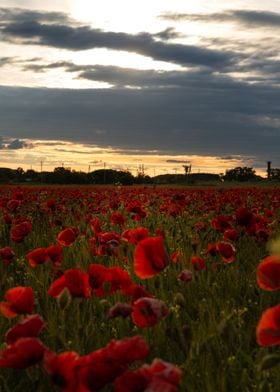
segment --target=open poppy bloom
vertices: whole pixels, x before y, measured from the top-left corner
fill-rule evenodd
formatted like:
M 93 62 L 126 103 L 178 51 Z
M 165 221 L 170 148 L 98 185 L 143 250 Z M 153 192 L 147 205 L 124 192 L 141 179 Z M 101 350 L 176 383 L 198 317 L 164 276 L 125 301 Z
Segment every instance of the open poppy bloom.
M 42 360 L 46 348 L 43 344 L 38 338 L 30 337 L 25 338 L 20 338 L 14 343 L 10 345 L 0 353 L 0 368 L 5 368 L 24 369 L 36 364 Z
M 141 278 L 144 279 L 150 278 L 161 272 L 166 267 L 168 262 L 168 258 L 166 252 L 164 248 L 163 238 L 159 236 L 155 237 L 149 237 L 139 242 L 136 246 L 134 256 L 134 270 L 136 275 Z
M 280 303 L 278 305 L 268 309 L 263 313 L 259 322 L 257 326 L 256 333 L 257 341 L 259 345 L 263 346 L 267 346 L 280 345 Z
M 96 296 L 101 297 L 126 288 L 132 284 L 131 278 L 128 272 L 119 267 L 106 267 L 100 264 L 90 264 L 88 269 L 89 277 L 89 282 L 91 287 L 93 291 Z
M 234 260 L 236 252 L 236 250 L 232 244 L 228 242 L 224 242 L 222 241 L 217 243 L 216 244 L 216 249 L 221 255 L 223 259 L 226 263 L 230 263 Z
M 134 302 L 132 311 L 131 316 L 134 324 L 142 328 L 148 327 L 152 326 L 156 324 L 163 318 L 168 314 L 168 309 L 165 303 L 159 299 L 147 297 L 142 297 Z
M 15 225 L 11 230 L 10 232 L 10 236 L 12 240 L 18 243 L 22 242 L 24 239 L 31 231 L 32 226 L 30 221 L 25 221 Z
M 41 331 L 46 325 L 44 321 L 40 315 L 36 314 L 32 315 L 30 315 L 25 318 L 21 320 L 14 326 L 7 331 L 5 335 L 5 341 L 9 344 L 13 343 L 20 338 L 27 337 L 38 337 L 38 336 Z
M 76 239 L 78 235 L 78 232 L 76 228 L 74 227 L 70 228 L 67 228 L 63 230 L 58 234 L 57 239 L 58 243 L 61 245 L 66 246 L 70 246 Z
M 75 368 L 78 364 L 79 357 L 77 353 L 72 351 L 59 354 L 50 351 L 46 351 L 44 358 L 44 367 L 46 371 L 51 378 L 54 384 L 60 388 L 61 388 L 61 391 L 69 392 L 75 390 Z
M 32 288 L 30 287 L 17 286 L 8 290 L 5 295 L 6 302 L 0 302 L 0 310 L 5 317 L 9 318 L 13 318 L 20 314 L 28 314 L 32 313 L 34 306 L 34 293 Z
M 257 282 L 260 288 L 264 290 L 271 291 L 275 291 L 280 289 L 280 257 L 275 255 L 272 255 L 267 257 L 258 265 L 257 270 Z
M 197 270 L 202 270 L 206 269 L 206 266 L 205 261 L 202 257 L 198 256 L 192 256 L 191 258 L 191 262 L 194 269 Z
M 0 249 L 0 258 L 4 263 L 5 265 L 9 265 L 12 261 L 15 255 L 14 251 L 9 247 L 5 247 Z
M 128 243 L 132 243 L 136 244 L 140 241 L 148 237 L 149 233 L 148 229 L 144 227 L 140 226 L 134 229 L 129 229 L 125 230 L 122 234 L 122 239 L 128 242 Z
M 114 381 L 116 377 L 120 376 L 132 362 L 144 359 L 149 353 L 149 348 L 144 340 L 142 336 L 136 336 L 129 338 L 125 338 L 121 340 L 113 340 L 107 344 L 107 346 L 82 357 L 80 357 L 78 366 L 76 368 L 77 381 L 78 383 L 76 391 L 99 391 L 108 384 Z
M 84 297 L 88 298 L 90 295 L 89 277 L 87 273 L 84 272 L 77 268 L 73 268 L 65 271 L 64 274 L 54 281 L 51 285 L 48 291 L 48 294 L 53 297 L 58 297 L 62 291 L 65 287 L 69 290 L 70 294 L 75 297 Z
M 172 364 L 159 359 L 155 359 L 150 366 L 146 364 L 139 368 L 133 371 L 127 371 L 116 379 L 114 384 L 115 392 L 146 392 L 144 391 L 158 392 L 162 391 L 167 392 L 177 392 L 179 389 L 179 385 L 181 381 L 182 372 L 179 368 Z
M 43 264 L 48 261 L 49 261 L 49 257 L 47 253 L 45 248 L 37 248 L 27 254 L 26 256 L 31 267 L 34 267 L 38 265 Z

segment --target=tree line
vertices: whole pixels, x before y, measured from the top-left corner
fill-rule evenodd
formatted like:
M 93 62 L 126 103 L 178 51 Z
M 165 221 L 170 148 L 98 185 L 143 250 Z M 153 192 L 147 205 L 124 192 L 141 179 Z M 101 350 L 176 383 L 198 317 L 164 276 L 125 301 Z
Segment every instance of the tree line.
M 202 182 L 235 182 L 258 181 L 265 179 L 257 175 L 254 169 L 249 167 L 237 167 L 226 171 L 225 174 L 197 173 L 173 174 L 167 174 L 150 177 L 142 172 L 138 172 L 137 176 L 133 176 L 129 171 L 116 170 L 110 169 L 100 169 L 87 173 L 80 171 L 73 170 L 63 167 L 56 167 L 52 172 L 48 171 L 38 172 L 32 169 L 24 170 L 20 167 L 16 169 L 4 168 L 0 168 L 0 183 L 34 183 L 57 184 L 119 184 L 123 185 L 142 184 L 192 184 Z M 280 169 L 272 169 L 270 178 L 273 180 L 280 180 Z

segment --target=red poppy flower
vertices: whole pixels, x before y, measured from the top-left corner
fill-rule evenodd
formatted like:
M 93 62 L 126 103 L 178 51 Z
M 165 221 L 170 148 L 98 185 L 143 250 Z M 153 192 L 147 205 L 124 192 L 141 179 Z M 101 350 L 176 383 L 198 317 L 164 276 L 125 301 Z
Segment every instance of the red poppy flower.
M 264 290 L 272 291 L 279 290 L 280 288 L 280 257 L 275 255 L 272 255 L 267 257 L 258 265 L 257 270 L 257 282 L 260 288 Z
M 43 264 L 48 261 L 49 261 L 49 258 L 45 248 L 37 248 L 27 254 L 26 256 L 31 267 L 34 267 L 38 265 Z
M 77 229 L 75 228 L 66 228 L 59 233 L 57 237 L 57 240 L 59 244 L 65 246 L 69 246 L 76 240 L 78 233 Z
M 122 287 L 121 290 L 122 294 L 132 297 L 132 302 L 133 302 L 140 298 L 144 297 L 148 297 L 153 298 L 154 296 L 147 292 L 141 285 L 135 284 L 132 283 L 131 285 Z
M 206 265 L 205 261 L 202 257 L 196 256 L 192 256 L 191 258 L 191 262 L 194 269 L 197 270 L 202 270 L 206 269 Z
M 73 268 L 65 271 L 64 274 L 52 283 L 48 291 L 48 294 L 53 297 L 57 297 L 62 291 L 66 286 L 72 296 L 77 297 L 89 297 L 90 295 L 89 277 L 87 273 L 84 272 L 77 268 Z
M 192 280 L 192 272 L 186 269 L 184 270 L 182 270 L 179 276 L 179 279 L 183 282 L 188 282 Z
M 231 223 L 229 222 L 231 218 L 231 217 L 221 215 L 217 215 L 211 222 L 211 225 L 214 229 L 218 231 L 223 232 L 228 229 L 231 229 L 232 227 Z
M 136 244 L 140 241 L 148 237 L 149 232 L 147 228 L 141 226 L 134 229 L 129 229 L 122 233 L 122 239 L 123 239 L 129 242 L 127 243 L 132 243 Z
M 223 241 L 216 243 L 216 250 L 220 253 L 223 258 L 223 261 L 230 263 L 233 261 L 234 261 L 236 250 L 232 244 L 228 242 L 221 242 Z
M 103 233 L 99 233 L 97 237 L 98 239 L 99 245 L 96 252 L 98 256 L 113 255 L 117 255 L 118 253 L 118 249 L 120 242 L 120 236 L 118 233 L 112 232 L 105 232 Z
M 166 267 L 168 262 L 168 258 L 166 252 L 164 248 L 163 238 L 158 236 L 159 237 L 149 237 L 139 242 L 136 246 L 134 254 L 134 270 L 136 275 L 141 278 L 144 279 L 150 278 L 159 273 Z
M 12 318 L 20 314 L 25 314 L 32 313 L 34 306 L 34 295 L 32 287 L 26 287 L 18 286 L 8 290 L 5 295 L 6 302 L 0 302 L 0 310 L 4 316 L 8 318 Z
M 232 241 L 236 241 L 238 238 L 238 233 L 233 227 L 232 229 L 228 229 L 224 231 L 224 239 L 227 240 Z
M 46 247 L 46 252 L 50 260 L 53 264 L 54 266 L 58 266 L 62 264 L 63 260 L 62 259 L 62 255 L 63 247 L 62 247 L 58 245 L 52 245 L 47 248 Z
M 118 317 L 123 317 L 123 318 L 127 317 L 131 314 L 132 310 L 132 306 L 126 303 L 118 303 L 116 304 L 108 310 L 107 314 L 107 318 L 110 319 L 112 319 Z
M 256 332 L 257 341 L 259 345 L 263 346 L 267 346 L 280 345 L 280 304 L 266 310 L 262 315 L 257 327 Z
M 38 336 L 41 331 L 46 325 L 41 316 L 37 314 L 32 315 L 28 316 L 27 317 L 21 320 L 14 326 L 7 331 L 5 335 L 5 341 L 9 344 L 13 343 L 20 338 L 27 337 L 38 337 Z
M 12 261 L 15 255 L 14 251 L 9 247 L 5 247 L 0 249 L 0 258 L 4 263 L 5 265 L 9 265 Z
M 73 392 L 76 390 L 75 387 L 76 382 L 75 377 L 75 368 L 78 364 L 79 355 L 75 352 L 65 352 L 58 355 L 55 352 L 47 351 L 44 356 L 44 367 L 46 371 L 51 378 L 54 384 L 59 387 L 61 391 L 66 392 Z
M 11 230 L 10 232 L 10 236 L 12 240 L 18 243 L 22 242 L 27 235 L 31 232 L 31 226 L 32 228 L 31 222 L 27 221 L 25 221 L 15 225 Z
M 116 212 L 111 215 L 111 221 L 113 225 L 119 225 L 123 226 L 125 223 L 125 219 L 124 215 L 120 212 Z
M 124 373 L 114 381 L 115 392 L 143 392 L 147 391 L 156 392 L 177 392 L 179 389 L 179 385 L 181 381 L 182 372 L 179 368 L 172 364 L 161 360 L 162 359 L 155 359 L 151 365 L 144 365 L 134 371 L 129 371 Z
M 78 367 L 76 369 L 77 379 L 78 383 L 77 390 L 86 391 L 96 391 L 100 390 L 108 384 L 114 381 L 114 379 L 126 371 L 129 364 L 135 361 L 145 358 L 149 354 L 149 349 L 142 336 L 135 336 L 131 338 L 125 338 L 121 340 L 113 340 L 105 347 L 93 352 L 86 356 L 80 358 Z
M 253 226 L 255 222 L 255 218 L 254 214 L 250 211 L 243 207 L 241 207 L 236 213 L 236 221 L 238 225 L 248 228 Z
M 100 234 L 98 233 L 102 232 L 100 219 L 97 217 L 92 219 L 91 219 L 89 223 L 90 223 L 91 230 L 93 231 L 95 235 Z
M 165 303 L 159 299 L 147 297 L 143 297 L 133 302 L 133 309 L 131 315 L 134 324 L 142 328 L 152 326 L 156 324 L 164 317 L 168 314 L 168 309 Z
M 212 256 L 216 256 L 217 252 L 216 248 L 216 244 L 209 244 L 208 243 L 207 248 L 206 254 L 210 254 Z
M 128 272 L 119 267 L 106 267 L 100 264 L 90 264 L 88 269 L 90 285 L 95 295 L 99 297 L 110 294 L 119 290 L 124 289 L 132 284 L 131 278 Z
M 38 338 L 30 337 L 20 338 L 14 343 L 10 345 L 0 353 L 0 368 L 7 368 L 24 369 L 40 362 L 43 357 L 46 348 Z

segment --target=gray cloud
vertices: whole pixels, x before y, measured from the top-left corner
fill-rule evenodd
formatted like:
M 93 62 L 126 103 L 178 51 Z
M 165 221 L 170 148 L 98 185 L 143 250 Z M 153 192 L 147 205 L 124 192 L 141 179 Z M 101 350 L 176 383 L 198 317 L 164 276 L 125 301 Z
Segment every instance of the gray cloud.
M 172 29 L 168 29 L 154 36 L 149 33 L 130 34 L 119 32 L 104 31 L 99 29 L 94 29 L 88 26 L 80 26 L 70 23 L 62 18 L 62 23 L 45 23 L 45 19 L 52 19 L 49 13 L 35 13 L 34 19 L 32 19 L 33 12 L 22 12 L 17 11 L 13 13 L 12 9 L 5 20 L 5 12 L 1 19 L 0 28 L 0 32 L 2 39 L 13 43 L 43 45 L 77 51 L 98 48 L 106 48 L 114 50 L 121 50 L 135 53 L 150 57 L 156 60 L 165 61 L 185 65 L 203 65 L 219 69 L 233 62 L 233 53 L 228 53 L 195 46 L 171 43 L 157 40 L 160 37 L 170 38 L 174 33 Z
M 219 13 L 199 14 L 173 13 L 165 13 L 159 16 L 160 18 L 169 20 L 178 21 L 182 21 L 187 20 L 191 21 L 208 22 L 214 23 L 221 22 L 232 22 L 242 24 L 248 27 L 256 28 L 257 27 L 263 27 L 280 28 L 280 14 L 278 13 L 266 11 L 246 10 L 230 10 Z
M 36 89 L 0 87 L 0 133 L 12 136 L 19 139 L 35 139 L 66 140 L 106 147 L 112 147 L 124 151 L 153 151 L 171 154 L 198 154 L 223 156 L 232 155 L 257 156 L 265 161 L 269 159 L 279 163 L 279 150 L 280 138 L 279 129 L 275 127 L 275 121 L 279 121 L 280 117 L 279 111 L 280 89 L 272 86 L 260 85 L 251 85 L 212 75 L 194 74 L 181 85 L 167 88 L 152 87 L 140 90 L 118 88 L 110 89 L 67 90 L 59 89 Z M 257 117 L 266 121 L 256 121 Z M 95 132 L 101 129 L 107 132 Z
M 14 22 L 16 23 L 20 21 L 32 22 L 37 21 L 37 22 L 58 23 L 63 23 L 74 22 L 66 13 L 58 12 L 36 11 L 27 9 L 19 8 L 12 8 L 0 7 L 0 23 L 7 22 Z
M 9 65 L 15 62 L 15 58 L 13 57 L 0 57 L 0 68 L 6 65 Z
M 6 148 L 11 150 L 15 150 L 20 149 L 27 147 L 26 141 L 25 143 L 24 141 L 17 139 L 14 140 L 8 144 Z

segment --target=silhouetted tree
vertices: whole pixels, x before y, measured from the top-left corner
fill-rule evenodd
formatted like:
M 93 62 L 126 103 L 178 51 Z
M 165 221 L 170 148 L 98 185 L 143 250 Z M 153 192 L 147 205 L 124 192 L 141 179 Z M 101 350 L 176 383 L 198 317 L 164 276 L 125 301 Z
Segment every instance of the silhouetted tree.
M 249 167 L 236 167 L 236 168 L 228 170 L 226 172 L 223 178 L 226 181 L 238 181 L 242 182 L 246 181 L 255 180 L 258 178 L 254 169 Z

